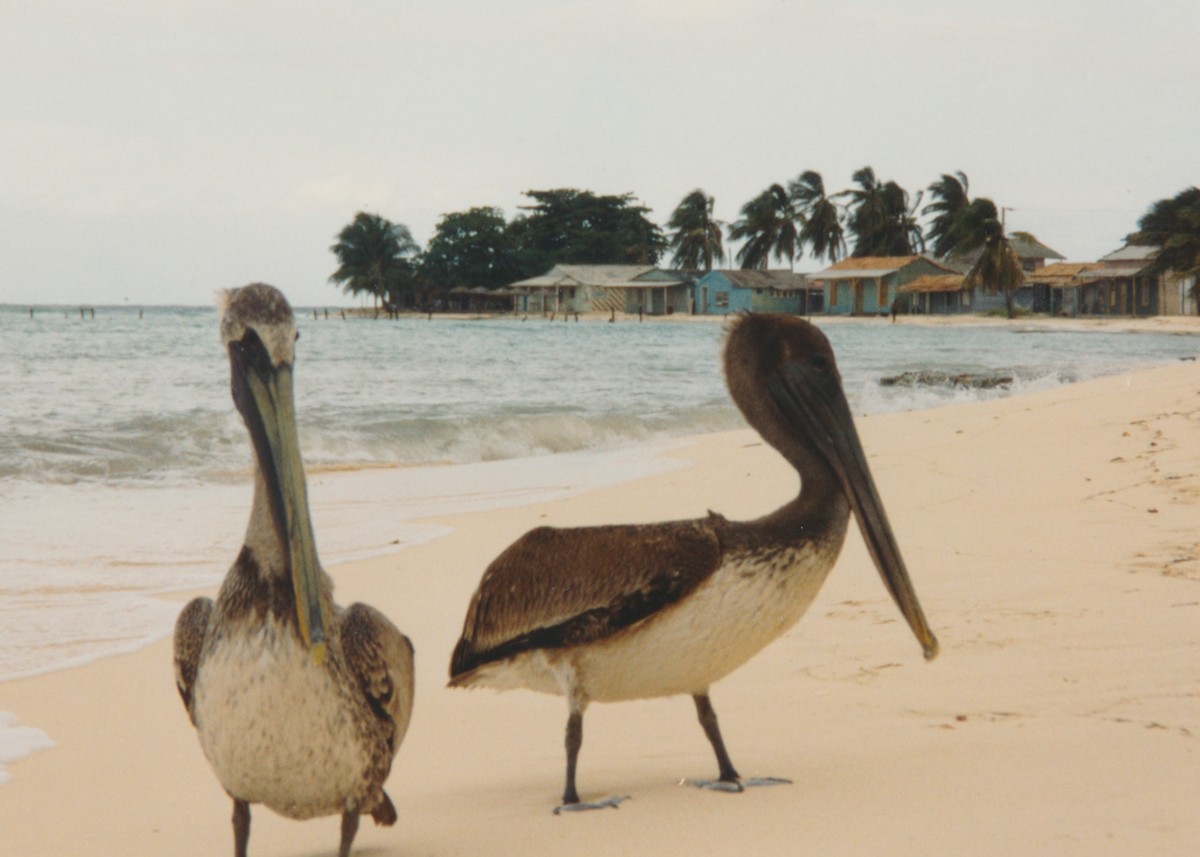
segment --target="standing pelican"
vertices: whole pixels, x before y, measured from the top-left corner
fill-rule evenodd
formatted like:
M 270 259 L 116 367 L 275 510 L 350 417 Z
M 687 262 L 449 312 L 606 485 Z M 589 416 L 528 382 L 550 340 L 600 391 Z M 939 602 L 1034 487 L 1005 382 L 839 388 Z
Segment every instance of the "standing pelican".
M 450 665 L 451 687 L 528 688 L 567 697 L 566 780 L 561 810 L 613 806 L 620 797 L 581 805 L 574 780 L 587 704 L 690 693 L 701 725 L 716 754 L 720 777 L 710 787 L 739 792 L 743 784 L 724 746 L 708 689 L 797 622 L 814 598 L 841 550 L 852 509 L 879 573 L 930 660 L 939 646 L 923 615 L 862 451 L 828 340 L 814 325 L 792 316 L 748 315 L 735 320 L 727 337 L 723 364 L 731 395 L 749 423 L 798 471 L 801 481 L 800 495 L 779 509 L 755 521 L 735 522 L 711 512 L 703 519 L 652 524 L 562 529 L 542 527 L 526 533 L 492 562 L 473 597 Z
M 359 603 L 343 609 L 333 603 L 332 583 L 317 559 L 294 416 L 292 372 L 296 335 L 291 308 L 279 290 L 257 283 L 225 293 L 221 335 L 230 359 L 233 398 L 248 428 L 256 456 L 255 492 L 244 544 L 216 599 L 196 598 L 181 612 L 175 628 L 174 655 L 177 685 L 204 752 L 224 790 L 232 797 L 235 856 L 245 856 L 250 826 L 250 803 L 261 803 L 287 817 L 299 819 L 341 813 L 340 857 L 348 855 L 363 812 L 384 826 L 396 822 L 396 810 L 382 787 L 410 719 L 413 694 L 413 651 L 409 640 L 377 610 Z

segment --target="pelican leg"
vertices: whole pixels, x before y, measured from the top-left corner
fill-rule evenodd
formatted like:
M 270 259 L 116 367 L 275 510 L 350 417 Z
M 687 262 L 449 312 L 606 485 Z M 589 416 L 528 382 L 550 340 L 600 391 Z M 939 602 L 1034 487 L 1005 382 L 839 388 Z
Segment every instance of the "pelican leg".
M 247 802 L 235 798 L 232 820 L 234 835 L 235 857 L 246 857 L 248 841 L 250 832 L 250 810 Z
M 699 780 L 694 782 L 697 787 L 726 792 L 742 792 L 745 787 L 790 784 L 790 780 L 774 777 L 758 777 L 743 780 L 733 766 L 720 733 L 716 714 L 707 693 L 693 695 L 699 720 L 716 754 L 719 767 L 719 779 L 714 781 L 710 780 Z
M 626 796 L 613 796 L 599 801 L 581 802 L 576 787 L 576 772 L 578 755 L 582 742 L 582 728 L 583 714 L 587 704 L 587 698 L 576 692 L 571 692 L 568 697 L 570 701 L 570 711 L 567 725 L 565 742 L 567 755 L 566 781 L 563 796 L 563 803 L 554 809 L 554 813 L 583 811 L 611 807 L 616 809 Z
M 564 805 L 579 804 L 579 798 L 576 786 L 576 777 L 577 761 L 582 742 L 582 725 L 583 711 L 578 709 L 573 705 L 568 718 L 565 742 L 567 758 L 566 773 L 566 781 L 562 799 Z
M 359 813 L 355 810 L 347 810 L 342 814 L 341 835 L 341 839 L 339 847 L 339 857 L 349 857 L 352 844 L 358 830 L 360 818 Z
M 719 768 L 719 782 L 738 786 L 735 790 L 740 791 L 740 777 L 733 765 L 725 746 L 719 727 L 717 716 L 707 693 L 693 695 L 693 697 L 699 721 L 715 753 Z

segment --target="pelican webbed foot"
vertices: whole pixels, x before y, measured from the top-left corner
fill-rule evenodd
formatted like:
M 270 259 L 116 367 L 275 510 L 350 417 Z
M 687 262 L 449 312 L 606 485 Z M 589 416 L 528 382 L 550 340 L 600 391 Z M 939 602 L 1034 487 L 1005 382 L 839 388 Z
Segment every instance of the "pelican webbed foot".
M 740 793 L 747 788 L 765 786 L 793 784 L 790 779 L 776 777 L 754 777 L 745 779 L 727 780 L 695 780 L 691 782 L 695 787 L 715 791 L 720 791 L 730 793 Z
M 578 812 L 608 808 L 612 808 L 617 809 L 622 802 L 628 799 L 629 796 L 613 796 L 597 801 L 586 802 L 578 801 L 570 803 L 566 803 L 555 808 L 552 812 L 556 815 L 566 812 Z

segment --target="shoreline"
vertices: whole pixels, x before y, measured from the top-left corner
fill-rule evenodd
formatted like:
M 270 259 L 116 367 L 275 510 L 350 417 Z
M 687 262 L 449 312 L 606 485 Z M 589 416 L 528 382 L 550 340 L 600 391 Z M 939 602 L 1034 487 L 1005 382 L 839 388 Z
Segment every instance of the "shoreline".
M 702 516 L 711 508 L 734 519 L 763 515 L 795 494 L 795 477 L 749 428 L 700 436 L 662 454 L 692 463 L 660 474 L 551 501 L 423 519 L 451 533 L 396 553 L 332 566 L 340 603 L 367 600 L 390 616 L 416 643 L 418 684 L 414 720 L 387 784 L 401 818 L 391 830 L 363 824 L 355 854 L 667 853 L 734 849 L 783 854 L 802 842 L 834 854 L 895 853 L 1193 854 L 1200 846 L 1194 796 L 1199 749 L 1200 547 L 1193 520 L 1200 507 L 1200 365 L 1184 363 L 997 400 L 859 419 L 859 432 L 920 597 L 944 647 L 940 658 L 927 666 L 876 576 L 855 528 L 809 616 L 713 690 L 731 753 L 743 774 L 790 776 L 791 786 L 721 796 L 679 786 L 682 780 L 711 775 L 712 756 L 686 699 L 592 706 L 579 766 L 582 795 L 632 794 L 620 810 L 559 819 L 549 813 L 561 785 L 563 701 L 550 696 L 445 690 L 445 667 L 469 598 L 487 562 L 531 526 L 649 521 Z M 0 822 L 9 856 L 72 853 L 209 854 L 229 851 L 229 804 L 205 763 L 172 685 L 169 640 L 75 669 L 0 683 L 0 706 L 59 745 L 7 766 L 12 781 L 0 788 Z M 250 845 L 254 855 L 333 853 L 338 820 L 289 822 L 259 808 Z
M 1100 315 L 1094 316 L 1066 317 L 1032 314 L 1010 319 L 1001 316 L 970 313 L 956 314 L 912 314 L 898 315 L 895 324 L 925 327 L 961 326 L 966 327 L 1011 327 L 1050 331 L 1152 332 L 1200 335 L 1200 316 L 1162 315 L 1141 317 Z M 488 321 L 506 319 L 563 323 L 565 318 L 509 312 L 434 312 L 402 311 L 393 319 L 370 308 L 315 305 L 295 307 L 297 321 L 312 321 L 314 311 L 321 315 L 319 321 Z M 0 304 L 0 310 L 25 313 L 30 309 L 52 313 L 64 313 L 69 318 L 81 308 L 119 311 L 124 314 L 143 309 L 207 309 L 209 305 L 29 304 Z M 672 323 L 724 324 L 732 315 L 678 313 L 640 316 L 630 313 L 618 313 L 616 323 Z M 817 324 L 874 324 L 893 323 L 888 315 L 868 316 L 830 315 L 819 313 L 803 317 Z M 565 322 L 609 323 L 611 317 L 604 313 L 570 313 Z

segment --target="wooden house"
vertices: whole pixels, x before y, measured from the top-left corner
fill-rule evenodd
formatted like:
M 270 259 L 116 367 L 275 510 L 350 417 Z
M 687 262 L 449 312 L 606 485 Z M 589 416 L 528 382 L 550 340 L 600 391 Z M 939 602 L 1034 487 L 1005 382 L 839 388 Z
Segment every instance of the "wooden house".
M 1045 266 L 1030 276 L 1035 288 L 1044 288 L 1049 291 L 1047 311 L 1063 315 L 1113 315 L 1142 316 L 1196 313 L 1194 278 L 1154 272 L 1151 265 L 1158 248 L 1151 246 L 1128 245 L 1093 262 L 1087 263 L 1061 263 Z
M 820 311 L 819 289 L 810 288 L 805 275 L 781 270 L 739 270 L 711 270 L 698 278 L 693 285 L 693 305 L 695 314 L 725 314 L 745 311 L 802 314 Z M 817 297 L 815 309 L 812 296 Z
M 944 273 L 923 275 L 897 288 L 897 292 L 905 311 L 929 314 L 957 314 L 973 311 L 973 290 L 965 287 L 965 275 L 956 273 Z
M 1027 276 L 1032 292 L 1032 309 L 1036 312 L 1044 312 L 1056 315 L 1076 316 L 1080 314 L 1079 289 L 1079 278 L 1086 270 L 1097 266 L 1097 262 L 1056 262 L 1041 267 Z
M 823 290 L 824 313 L 836 315 L 868 315 L 888 313 L 900 287 L 922 276 L 959 273 L 948 266 L 923 256 L 913 255 L 893 257 L 851 257 L 808 276 L 809 281 Z
M 516 293 L 516 311 L 542 314 L 605 313 L 617 312 L 635 314 L 658 315 L 690 311 L 692 279 L 682 272 L 665 270 L 650 266 L 628 265 L 576 265 L 558 264 L 545 274 L 512 284 L 511 290 Z

